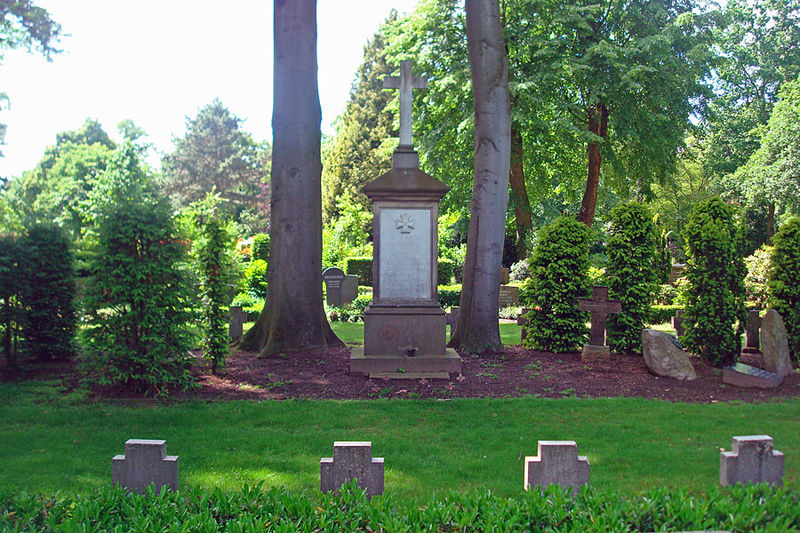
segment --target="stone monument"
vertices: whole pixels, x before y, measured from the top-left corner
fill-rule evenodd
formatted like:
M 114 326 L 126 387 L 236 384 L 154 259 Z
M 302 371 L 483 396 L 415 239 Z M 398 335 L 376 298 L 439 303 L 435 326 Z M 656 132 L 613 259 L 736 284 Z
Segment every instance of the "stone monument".
M 575 441 L 540 441 L 538 443 L 538 456 L 525 456 L 524 477 L 524 490 L 529 490 L 534 486 L 538 486 L 542 489 L 552 484 L 571 489 L 588 485 L 590 478 L 590 466 L 588 460 L 585 456 L 578 456 L 577 445 Z
M 358 295 L 358 276 L 345 274 L 344 271 L 337 267 L 331 267 L 325 269 L 321 275 L 326 287 L 326 301 L 329 306 L 334 307 L 339 307 L 351 303 Z
M 320 459 L 320 488 L 323 493 L 337 490 L 345 483 L 355 479 L 358 486 L 364 489 L 368 497 L 382 494 L 384 487 L 384 458 L 372 458 L 371 442 L 336 441 L 334 445 L 333 457 Z
M 590 340 L 588 345 L 584 345 L 582 352 L 582 361 L 592 361 L 600 359 L 608 360 L 610 357 L 610 350 L 605 341 L 606 336 L 605 321 L 607 314 L 619 314 L 621 311 L 621 300 L 608 300 L 608 287 L 596 286 L 593 289 L 593 298 L 578 298 L 578 304 L 580 311 L 587 311 L 591 313 L 591 321 Z
M 133 492 L 142 493 L 152 484 L 157 493 L 163 485 L 174 491 L 178 489 L 178 456 L 166 456 L 164 440 L 129 439 L 125 442 L 125 455 L 117 455 L 112 458 L 112 483 L 117 484 Z
M 767 435 L 751 435 L 747 436 L 733 436 L 732 441 L 732 451 L 721 451 L 720 456 L 720 484 L 725 487 L 739 483 L 768 483 L 773 485 L 782 486 L 782 479 L 784 471 L 784 453 L 773 449 L 773 438 Z
M 349 371 L 395 378 L 422 377 L 441 377 L 443 372 L 459 374 L 461 370 L 461 360 L 455 350 L 446 347 L 446 317 L 437 297 L 438 223 L 438 206 L 448 187 L 419 169 L 419 158 L 411 143 L 411 89 L 427 87 L 426 80 L 411 75 L 411 61 L 401 61 L 400 77 L 384 78 L 384 88 L 400 88 L 400 142 L 392 157 L 392 170 L 364 186 L 364 192 L 373 201 L 373 302 L 365 309 L 364 328 L 364 346 L 352 349 Z
M 747 311 L 746 327 L 745 332 L 745 344 L 742 349 L 742 352 L 747 353 L 756 353 L 760 352 L 760 342 L 759 335 L 762 319 L 761 319 L 759 310 L 753 309 Z

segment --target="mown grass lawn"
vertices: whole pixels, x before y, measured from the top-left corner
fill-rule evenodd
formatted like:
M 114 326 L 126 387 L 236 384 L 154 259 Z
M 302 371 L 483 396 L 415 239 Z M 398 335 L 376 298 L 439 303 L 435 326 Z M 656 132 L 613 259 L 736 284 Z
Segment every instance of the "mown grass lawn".
M 718 483 L 719 448 L 729 448 L 732 435 L 769 434 L 775 439 L 775 447 L 787 454 L 785 485 L 800 489 L 800 400 L 759 404 L 684 404 L 638 399 L 502 399 L 325 401 L 129 402 L 89 402 L 79 394 L 66 395 L 53 383 L 31 382 L 0 385 L 0 486 L 49 493 L 55 490 L 83 491 L 110 483 L 111 456 L 122 452 L 126 438 L 166 438 L 168 453 L 179 455 L 181 483 L 185 486 L 234 488 L 263 481 L 265 487 L 284 486 L 291 490 L 318 489 L 320 457 L 331 455 L 334 440 L 371 440 L 375 455 L 386 458 L 386 489 L 399 497 L 428 496 L 435 491 L 487 488 L 500 495 L 513 496 L 521 491 L 524 455 L 536 455 L 537 439 L 577 440 L 580 454 L 588 456 L 592 466 L 591 484 L 631 494 L 659 486 L 685 487 L 702 493 Z

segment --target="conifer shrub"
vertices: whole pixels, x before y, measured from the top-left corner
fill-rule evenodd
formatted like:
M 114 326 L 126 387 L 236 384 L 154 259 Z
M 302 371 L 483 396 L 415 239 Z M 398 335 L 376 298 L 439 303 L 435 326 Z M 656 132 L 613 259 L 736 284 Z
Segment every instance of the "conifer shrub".
M 253 241 L 251 251 L 251 261 L 260 260 L 267 262 L 269 261 L 270 245 L 270 236 L 267 234 L 257 234 L 253 236 Z
M 789 339 L 790 350 L 796 360 L 800 363 L 800 218 L 792 218 L 782 226 L 773 238 L 774 249 L 772 257 L 772 271 L 769 283 L 769 290 L 773 306 L 781 315 L 784 321 Z
M 16 235 L 0 235 L 0 344 L 6 363 L 6 368 L 15 368 L 17 364 L 17 343 L 23 320 L 23 309 L 22 302 L 25 286 L 22 275 L 25 269 L 25 261 L 26 255 Z
M 62 360 L 72 356 L 74 352 L 73 345 L 76 323 L 75 301 L 76 286 L 70 242 L 64 231 L 54 224 L 35 224 L 29 228 L 26 236 L 22 242 L 26 259 L 22 277 L 26 288 L 23 301 L 25 309 L 23 330 L 27 351 L 41 361 Z
M 712 198 L 694 206 L 684 231 L 687 248 L 687 264 L 686 275 L 688 282 L 686 292 L 687 304 L 684 325 L 686 329 L 682 342 L 690 351 L 698 354 L 715 366 L 720 367 L 733 362 L 737 357 L 740 350 L 740 337 L 746 318 L 744 302 L 745 291 L 744 284 L 745 265 L 740 251 L 741 234 L 734 216 L 734 209 L 718 198 Z
M 611 224 L 607 244 L 608 263 L 606 269 L 609 288 L 609 297 L 623 302 L 621 314 L 607 316 L 608 343 L 613 350 L 641 352 L 641 333 L 650 315 L 650 305 L 658 291 L 658 272 L 656 268 L 659 264 L 658 235 L 651 213 L 647 207 L 637 202 L 631 202 L 611 209 Z
M 200 318 L 201 341 L 200 346 L 204 358 L 210 361 L 212 374 L 221 368 L 230 354 L 229 319 L 229 299 L 231 285 L 235 276 L 236 261 L 233 252 L 234 238 L 231 219 L 226 219 L 219 213 L 218 206 L 221 200 L 218 196 L 208 195 L 200 206 L 197 219 L 200 234 L 193 244 L 192 254 L 199 281 L 199 294 L 201 303 Z
M 540 230 L 536 246 L 529 261 L 532 280 L 521 293 L 525 295 L 524 306 L 532 309 L 525 315 L 528 321 L 525 327 L 528 334 L 522 346 L 536 350 L 563 352 L 577 349 L 587 340 L 588 332 L 586 325 L 588 314 L 578 309 L 578 298 L 588 296 L 589 247 L 590 231 L 585 225 L 572 218 L 562 216 Z

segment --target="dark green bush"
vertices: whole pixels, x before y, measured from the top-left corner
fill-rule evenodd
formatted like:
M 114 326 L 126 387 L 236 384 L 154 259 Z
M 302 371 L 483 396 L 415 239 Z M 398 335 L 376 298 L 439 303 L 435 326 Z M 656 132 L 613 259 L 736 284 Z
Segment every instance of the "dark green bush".
M 122 148 L 110 165 L 104 177 L 111 201 L 98 206 L 95 224 L 97 252 L 90 266 L 92 275 L 84 303 L 89 322 L 83 336 L 84 352 L 81 356 L 81 366 L 89 383 L 104 386 L 124 386 L 136 391 L 166 395 L 171 387 L 190 388 L 195 384 L 190 371 L 193 359 L 188 350 L 195 344 L 188 327 L 192 317 L 188 310 L 192 301 L 191 287 L 182 266 L 186 259 L 186 245 L 177 239 L 168 202 L 158 194 L 152 180 L 139 164 L 136 150 L 129 144 Z
M 790 349 L 796 360 L 800 361 L 800 218 L 793 218 L 784 224 L 773 238 L 774 248 L 772 259 L 772 274 L 768 284 L 773 307 L 782 315 L 788 334 Z
M 590 233 L 585 225 L 571 218 L 562 216 L 549 225 L 541 228 L 537 245 L 529 261 L 532 279 L 528 287 L 525 283 L 522 292 L 526 298 L 523 305 L 532 309 L 526 316 L 528 322 L 525 327 L 527 335 L 523 345 L 530 349 L 558 352 L 563 352 L 577 349 L 586 341 L 588 333 L 586 326 L 588 314 L 579 310 L 577 298 L 588 296 L 588 249 Z
M 236 262 L 233 251 L 234 239 L 231 219 L 223 219 L 218 209 L 221 198 L 209 194 L 199 206 L 197 217 L 198 237 L 193 243 L 192 251 L 193 263 L 199 281 L 201 349 L 204 357 L 210 361 L 212 374 L 222 367 L 230 354 L 229 317 L 230 289 L 235 276 Z
M 358 284 L 361 285 L 372 286 L 373 282 L 372 277 L 372 267 L 373 261 L 372 257 L 349 257 L 344 259 L 345 265 L 345 273 L 349 275 L 355 275 L 359 277 Z
M 646 321 L 647 324 L 656 324 L 671 323 L 671 320 L 678 310 L 683 309 L 683 306 L 674 304 L 670 305 L 660 305 L 656 304 L 651 306 Z
M 0 235 L 0 340 L 7 367 L 12 368 L 16 367 L 17 361 L 17 347 L 19 335 L 24 317 L 22 303 L 25 286 L 23 274 L 26 269 L 25 264 L 26 255 L 16 236 L 10 235 Z
M 249 264 L 244 270 L 243 276 L 244 284 L 244 290 L 251 298 L 266 299 L 268 284 L 267 277 L 267 264 L 265 260 L 257 259 Z
M 25 315 L 23 330 L 27 351 L 41 361 L 66 359 L 74 354 L 73 345 L 76 324 L 75 301 L 76 286 L 69 239 L 62 229 L 52 224 L 36 224 L 29 228 L 28 233 L 22 242 L 26 258 L 24 273 L 24 282 L 27 288 L 24 299 Z
M 745 258 L 745 262 L 747 273 L 744 280 L 745 288 L 746 301 L 748 305 L 758 309 L 764 309 L 768 307 L 769 303 L 769 290 L 768 286 L 769 282 L 771 266 L 771 256 L 773 251 L 773 247 L 768 245 L 762 245 L 751 254 Z
M 438 495 L 424 499 L 399 500 L 390 493 L 370 500 L 351 483 L 339 493 L 291 493 L 280 487 L 265 491 L 258 487 L 245 487 L 236 492 L 217 489 L 183 489 L 179 492 L 129 494 L 122 488 L 109 486 L 84 494 L 37 495 L 0 489 L 0 531 L 265 531 L 288 532 L 349 531 L 457 531 L 461 532 L 520 531 L 586 532 L 722 530 L 739 531 L 796 531 L 800 526 L 800 496 L 796 490 L 759 485 L 739 485 L 729 488 L 712 487 L 706 494 L 692 494 L 676 488 L 659 488 L 634 496 L 625 496 L 611 490 L 590 488 L 581 490 L 573 497 L 565 490 L 553 485 L 544 491 L 533 490 L 512 498 L 499 497 L 486 490 Z
M 438 284 L 443 285 L 447 285 L 451 283 L 453 279 L 454 274 L 455 262 L 447 258 L 439 257 L 438 260 Z
M 270 236 L 267 234 L 257 234 L 253 236 L 253 240 L 251 256 L 252 261 L 258 260 L 269 261 L 270 245 Z
M 659 263 L 658 244 L 658 234 L 649 209 L 638 202 L 631 202 L 616 207 L 610 211 L 611 223 L 607 244 L 608 263 L 606 267 L 606 275 L 609 287 L 609 297 L 622 301 L 622 313 L 607 316 L 608 344 L 615 351 L 641 352 L 641 335 L 650 314 L 650 305 L 657 292 L 658 284 L 658 272 L 656 268 Z
M 687 348 L 716 366 L 720 367 L 735 361 L 740 350 L 740 336 L 745 322 L 744 283 L 745 268 L 743 258 L 740 253 L 741 235 L 734 218 L 734 210 L 718 198 L 712 198 L 694 206 L 684 231 L 687 247 L 687 304 L 684 325 L 686 329 L 682 342 Z
M 356 299 L 349 303 L 340 307 L 334 307 L 329 310 L 328 315 L 329 320 L 333 321 L 350 322 L 363 322 L 364 318 L 364 312 L 367 306 L 373 302 L 373 292 L 367 292 L 369 293 L 359 294 Z
M 460 301 L 462 288 L 462 284 L 456 284 L 454 285 L 439 285 L 437 288 L 437 296 L 440 305 L 444 307 L 460 306 Z

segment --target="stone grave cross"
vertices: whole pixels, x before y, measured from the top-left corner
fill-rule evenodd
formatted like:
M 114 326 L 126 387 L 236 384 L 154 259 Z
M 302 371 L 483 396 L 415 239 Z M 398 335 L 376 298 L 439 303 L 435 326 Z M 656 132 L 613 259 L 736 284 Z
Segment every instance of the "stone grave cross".
M 165 452 L 165 440 L 128 439 L 125 443 L 125 455 L 117 455 L 112 458 L 112 483 L 121 485 L 129 490 L 139 493 L 145 492 L 150 484 L 154 485 L 156 493 L 165 485 L 172 490 L 178 490 L 178 456 L 167 456 Z
M 399 138 L 399 145 L 412 147 L 411 117 L 412 119 L 412 89 L 418 89 L 427 88 L 427 79 L 420 77 L 413 76 L 411 71 L 412 61 L 406 60 L 400 62 L 400 76 L 388 76 L 383 79 L 383 88 L 388 89 L 399 89 L 399 113 L 400 117 Z
M 593 298 L 578 298 L 579 303 L 578 306 L 581 311 L 587 311 L 591 313 L 590 345 L 601 346 L 605 345 L 605 320 L 607 314 L 617 314 L 621 312 L 621 300 L 608 300 L 608 287 L 596 286 L 593 289 Z
M 333 457 L 320 459 L 320 487 L 322 492 L 336 491 L 346 482 L 355 479 L 358 485 L 365 490 L 368 497 L 382 494 L 384 487 L 384 458 L 372 458 L 371 442 L 349 441 L 335 441 L 334 446 Z

